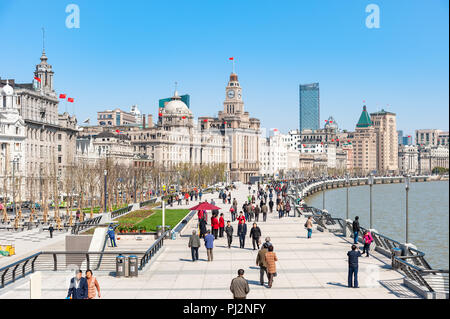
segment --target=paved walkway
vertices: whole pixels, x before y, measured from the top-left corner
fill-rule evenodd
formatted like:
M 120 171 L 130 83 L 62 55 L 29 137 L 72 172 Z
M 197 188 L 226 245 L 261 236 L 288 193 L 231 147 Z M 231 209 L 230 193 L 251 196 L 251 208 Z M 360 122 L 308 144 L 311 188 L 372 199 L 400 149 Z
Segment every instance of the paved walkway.
M 243 268 L 250 285 L 249 299 L 274 298 L 316 298 L 323 299 L 334 298 L 355 299 L 374 298 L 378 299 L 405 298 L 420 298 L 402 284 L 403 275 L 390 269 L 390 259 L 374 252 L 370 258 L 360 257 L 359 279 L 360 289 L 347 288 L 347 252 L 350 248 L 351 241 L 331 233 L 314 231 L 311 239 L 307 239 L 304 228 L 305 218 L 289 217 L 279 219 L 275 213 L 268 215 L 267 223 L 259 222 L 263 237 L 270 236 L 278 257 L 277 268 L 277 276 L 271 289 L 259 285 L 259 268 L 255 264 L 257 252 L 252 250 L 251 241 L 247 236 L 246 249 L 240 249 L 238 237 L 234 237 L 232 249 L 226 248 L 226 238 L 219 238 L 215 243 L 213 262 L 206 262 L 206 251 L 203 245 L 200 249 L 200 260 L 192 263 L 190 251 L 187 246 L 188 236 L 197 225 L 196 216 L 186 227 L 181 236 L 176 240 L 167 240 L 162 251 L 154 262 L 136 278 L 117 278 L 100 274 L 96 274 L 102 289 L 103 298 L 173 298 L 181 299 L 192 298 L 232 298 L 229 288 L 230 282 L 237 274 L 238 268 Z M 43 298 L 51 298 L 60 299 L 65 297 L 71 273 L 56 273 L 48 272 L 44 276 L 51 276 L 52 280 L 43 280 Z M 14 288 L 2 295 L 0 290 L 0 298 L 29 298 L 29 282 L 25 279 L 21 282 L 16 283 Z M 232 197 L 237 197 L 239 210 L 248 194 L 247 185 L 241 185 Z M 215 192 L 214 199 L 217 205 L 224 208 L 226 220 L 230 218 L 228 211 L 230 205 L 224 205 Z M 233 222 L 233 227 L 237 232 L 237 223 Z M 212 195 L 206 195 L 204 199 L 210 199 Z

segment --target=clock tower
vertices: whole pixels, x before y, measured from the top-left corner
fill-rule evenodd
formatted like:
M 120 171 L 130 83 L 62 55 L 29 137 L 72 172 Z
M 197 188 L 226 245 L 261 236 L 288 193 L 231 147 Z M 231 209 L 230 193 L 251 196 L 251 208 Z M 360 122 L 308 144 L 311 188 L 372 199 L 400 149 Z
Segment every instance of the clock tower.
M 242 89 L 239 83 L 237 74 L 231 73 L 229 81 L 226 88 L 226 95 L 224 103 L 224 115 L 244 115 L 244 104 L 242 100 Z

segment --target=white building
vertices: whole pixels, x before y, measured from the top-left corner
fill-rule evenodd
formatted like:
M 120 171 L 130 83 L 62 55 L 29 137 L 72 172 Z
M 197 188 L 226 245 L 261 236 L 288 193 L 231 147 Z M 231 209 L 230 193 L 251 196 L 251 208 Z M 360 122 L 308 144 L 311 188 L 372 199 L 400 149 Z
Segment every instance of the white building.
M 16 103 L 18 98 L 13 89 L 6 80 L 6 84 L 0 91 L 0 186 L 0 198 L 12 200 L 12 189 L 13 181 L 12 176 L 14 175 L 16 194 L 21 193 L 25 184 L 26 171 L 25 160 L 26 156 L 25 139 L 25 124 L 19 112 L 19 108 Z
M 398 154 L 398 160 L 399 170 L 401 174 L 416 174 L 418 171 L 418 147 L 415 145 L 399 145 Z

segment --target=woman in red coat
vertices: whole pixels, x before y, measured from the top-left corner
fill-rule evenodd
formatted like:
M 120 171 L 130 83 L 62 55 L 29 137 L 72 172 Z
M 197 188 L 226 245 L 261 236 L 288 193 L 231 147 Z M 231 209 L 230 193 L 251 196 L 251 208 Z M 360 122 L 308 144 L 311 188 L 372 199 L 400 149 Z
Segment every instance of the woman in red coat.
M 219 222 L 216 216 L 217 215 L 213 215 L 211 219 L 212 232 L 215 238 L 216 240 L 218 236 Z
M 219 223 L 219 237 L 224 237 L 224 229 L 225 225 L 224 216 L 223 218 L 224 214 L 222 213 L 220 214 Z

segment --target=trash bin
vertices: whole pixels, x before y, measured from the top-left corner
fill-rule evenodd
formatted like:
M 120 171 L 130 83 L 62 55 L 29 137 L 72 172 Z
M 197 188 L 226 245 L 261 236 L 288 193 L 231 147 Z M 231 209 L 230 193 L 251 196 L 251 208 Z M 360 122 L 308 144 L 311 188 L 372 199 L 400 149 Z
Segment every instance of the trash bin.
M 127 260 L 128 258 L 122 255 L 120 255 L 116 257 L 116 277 L 125 277 L 126 275 L 126 268 Z
M 156 238 L 160 238 L 162 234 L 162 226 L 160 225 L 157 226 Z
M 391 249 L 392 255 L 392 262 L 391 264 L 393 269 L 398 269 L 400 265 L 399 264 L 394 257 L 398 256 L 397 257 L 402 255 L 402 250 L 403 249 L 394 247 L 394 248 Z
M 137 277 L 138 275 L 138 257 L 134 255 L 129 255 L 131 256 L 128 256 L 129 273 L 129 277 Z

